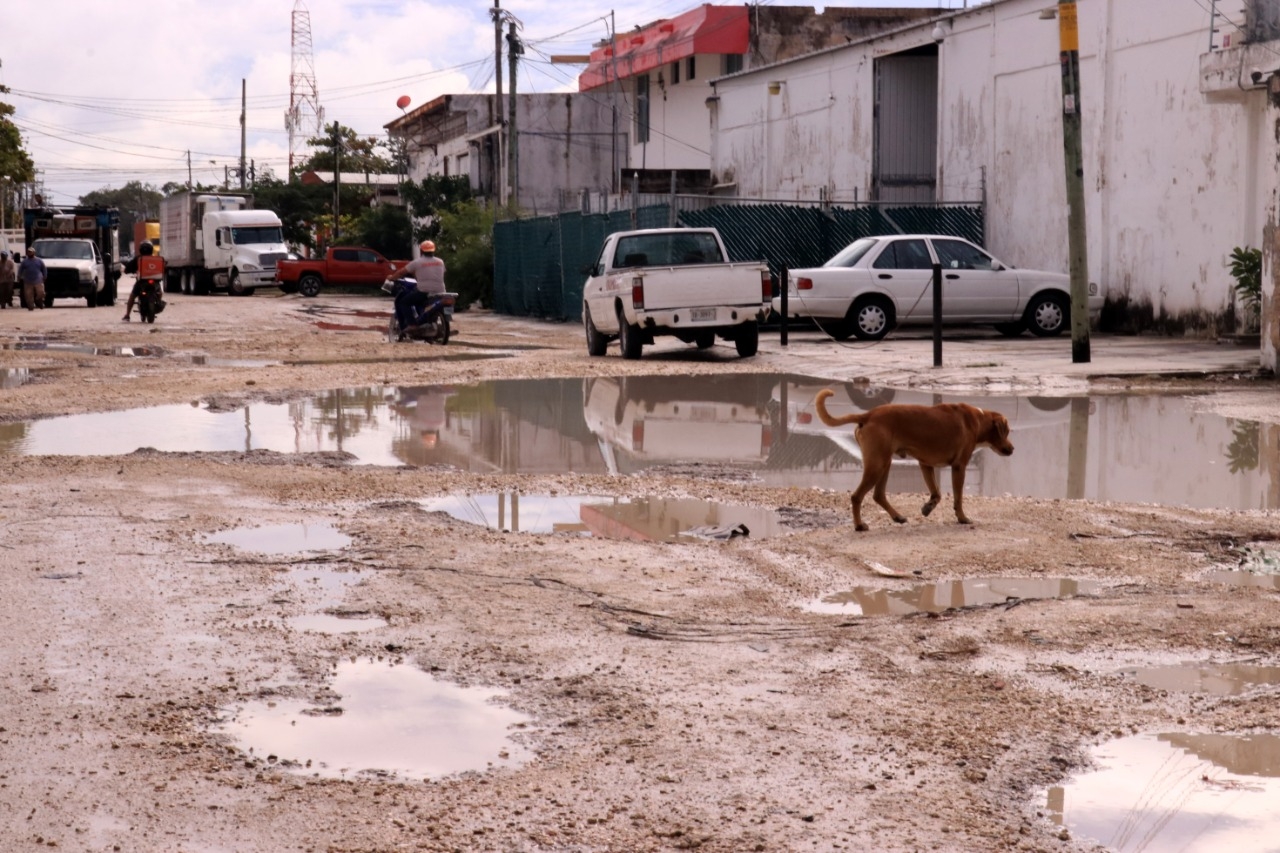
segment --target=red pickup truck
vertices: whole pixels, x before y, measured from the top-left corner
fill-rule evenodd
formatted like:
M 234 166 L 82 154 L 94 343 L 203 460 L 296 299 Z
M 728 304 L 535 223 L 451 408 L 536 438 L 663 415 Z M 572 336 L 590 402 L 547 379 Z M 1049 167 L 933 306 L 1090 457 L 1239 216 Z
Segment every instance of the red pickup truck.
M 369 247 L 330 247 L 323 258 L 311 259 L 282 259 L 277 262 L 275 281 L 284 292 L 298 292 L 307 297 L 316 297 L 324 286 L 365 286 L 378 287 L 397 270 L 407 265 L 409 261 L 391 261 Z

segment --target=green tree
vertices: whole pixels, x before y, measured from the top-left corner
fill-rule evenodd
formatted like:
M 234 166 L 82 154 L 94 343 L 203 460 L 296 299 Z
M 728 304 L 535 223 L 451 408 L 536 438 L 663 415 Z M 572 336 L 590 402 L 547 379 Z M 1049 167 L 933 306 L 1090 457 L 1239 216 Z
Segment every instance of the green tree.
M 414 242 L 426 239 L 436 239 L 440 232 L 439 215 L 473 199 L 473 192 L 468 178 L 464 176 L 452 176 L 430 175 L 417 184 L 410 182 L 403 183 L 400 188 L 401 197 L 406 201 L 417 223 L 414 232 Z
M 20 131 L 10 118 L 15 112 L 15 107 L 0 99 L 0 192 L 6 193 L 6 201 L 4 213 L 5 222 L 0 222 L 0 227 L 11 227 L 16 223 L 20 224 L 20 214 L 16 216 L 11 207 L 12 196 L 7 195 L 13 184 L 31 182 L 35 177 L 35 163 L 25 149 Z M 0 84 L 0 95 L 8 94 L 9 89 Z
M 287 182 L 271 177 L 258 180 L 253 187 L 255 206 L 274 211 L 282 221 L 285 240 L 289 245 L 313 251 L 317 249 L 316 230 L 318 224 L 331 223 L 330 207 L 332 193 L 327 185 L 304 185 L 296 181 Z
M 392 259 L 406 259 L 412 257 L 412 246 L 413 240 L 412 225 L 406 212 L 403 208 L 393 205 L 381 204 L 364 210 L 355 226 L 354 234 L 358 234 L 360 243 L 376 250 Z
M 492 215 L 475 200 L 457 201 L 447 209 L 439 211 L 437 219 L 438 234 L 435 238 L 438 253 L 447 263 L 447 285 L 450 290 L 459 293 L 459 308 L 464 309 L 478 300 L 487 305 L 493 305 L 493 276 Z
M 295 175 L 308 171 L 340 172 L 344 174 L 394 174 L 395 166 L 393 160 L 379 152 L 386 149 L 386 142 L 370 137 L 364 138 L 357 136 L 353 129 L 342 126 L 336 122 L 325 127 L 325 135 L 309 139 L 307 143 L 315 149 L 312 155 L 295 168 Z M 335 148 L 338 152 L 337 162 L 339 169 L 335 170 Z
M 79 204 L 85 206 L 97 206 L 118 208 L 120 216 L 120 238 L 122 250 L 133 240 L 135 223 L 159 218 L 159 203 L 164 194 L 149 184 L 144 184 L 138 181 L 131 181 L 120 189 L 102 188 L 90 192 L 80 197 Z

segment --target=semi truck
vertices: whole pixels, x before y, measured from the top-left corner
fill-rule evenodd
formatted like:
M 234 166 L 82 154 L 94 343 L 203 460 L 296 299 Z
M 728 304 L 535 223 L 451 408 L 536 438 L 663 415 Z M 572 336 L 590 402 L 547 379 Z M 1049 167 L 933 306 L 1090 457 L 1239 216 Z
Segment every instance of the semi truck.
M 45 304 L 50 307 L 57 298 L 84 298 L 90 307 L 113 305 L 117 299 L 118 281 L 123 271 L 119 256 L 119 210 L 113 207 L 87 206 L 59 208 L 45 206 L 24 209 L 24 236 L 26 245 L 35 248 L 46 265 Z
M 253 208 L 253 194 L 240 192 L 179 192 L 160 201 L 160 237 L 167 268 L 166 291 L 205 294 L 215 290 L 225 290 L 234 295 L 252 295 L 257 287 L 274 285 L 275 264 L 287 255 L 280 218 L 272 211 Z

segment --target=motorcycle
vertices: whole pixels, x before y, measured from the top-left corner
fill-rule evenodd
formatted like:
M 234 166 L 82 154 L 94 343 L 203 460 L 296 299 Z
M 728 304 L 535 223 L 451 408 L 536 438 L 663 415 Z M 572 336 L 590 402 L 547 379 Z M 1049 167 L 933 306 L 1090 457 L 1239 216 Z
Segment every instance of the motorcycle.
M 401 329 L 397 315 L 393 309 L 388 325 L 387 340 L 393 343 L 404 340 L 414 340 L 447 345 L 451 334 L 451 323 L 458 294 L 454 292 L 445 292 L 431 297 L 424 306 L 413 306 L 413 322 L 405 329 Z M 411 278 L 402 278 L 383 285 L 381 289 L 398 301 L 400 297 L 416 289 L 416 281 Z
M 162 298 L 162 289 L 160 280 L 150 279 L 140 279 L 138 283 L 140 287 L 137 302 L 140 319 L 145 323 L 154 323 L 157 315 L 164 310 L 165 302 Z

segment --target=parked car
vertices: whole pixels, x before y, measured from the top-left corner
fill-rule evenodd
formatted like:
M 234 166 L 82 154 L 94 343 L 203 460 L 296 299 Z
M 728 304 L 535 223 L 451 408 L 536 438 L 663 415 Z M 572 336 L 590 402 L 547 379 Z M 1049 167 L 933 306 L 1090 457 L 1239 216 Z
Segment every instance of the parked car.
M 791 270 L 787 284 L 788 317 L 815 319 L 820 328 L 841 341 L 852 335 L 863 340 L 880 340 L 898 325 L 928 324 L 933 322 L 932 266 L 936 261 L 942 268 L 942 321 L 947 324 L 994 324 L 1001 333 L 1014 337 L 1026 329 L 1039 336 L 1059 336 L 1070 324 L 1070 282 L 1066 274 L 1013 268 L 964 238 L 939 235 L 895 235 L 863 238 L 853 242 L 819 268 Z M 1099 316 L 1103 301 L 1096 283 L 1088 284 L 1088 309 L 1091 323 Z M 782 312 L 780 296 L 773 299 L 774 311 Z

